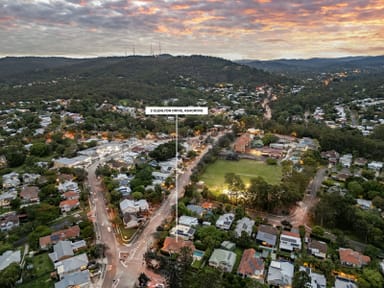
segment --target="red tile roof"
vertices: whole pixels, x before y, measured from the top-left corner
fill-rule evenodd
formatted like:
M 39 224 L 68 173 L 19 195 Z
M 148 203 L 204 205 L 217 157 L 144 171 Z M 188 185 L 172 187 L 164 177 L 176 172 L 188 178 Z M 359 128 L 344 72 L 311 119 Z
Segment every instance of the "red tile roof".
M 77 199 L 74 199 L 70 200 L 65 200 L 60 202 L 59 206 L 62 207 L 67 206 L 71 207 L 75 207 L 75 206 L 79 205 L 79 200 Z
M 339 253 L 340 261 L 342 264 L 351 265 L 358 267 L 360 267 L 364 265 L 366 265 L 371 261 L 370 257 L 348 248 L 339 248 Z
M 62 194 L 62 196 L 66 199 L 73 198 L 71 199 L 76 199 L 80 198 L 80 197 L 79 193 L 77 193 L 73 191 L 69 191 Z
M 40 237 L 39 242 L 41 248 L 44 248 L 51 244 L 55 244 L 56 243 L 60 240 L 64 240 L 79 237 L 80 233 L 80 229 L 78 225 L 71 227 L 67 229 L 61 230 L 54 232 L 50 235 L 42 237 Z
M 264 269 L 264 262 L 262 258 L 256 257 L 256 252 L 253 248 L 244 250 L 244 252 L 239 265 L 238 270 L 238 274 L 247 275 L 247 276 L 251 276 L 255 275 L 256 270 L 261 271 L 261 275 L 263 273 Z
M 166 238 L 164 241 L 163 247 L 160 250 L 166 253 L 179 253 L 182 247 L 187 247 L 191 248 L 192 252 L 195 250 L 195 247 L 192 241 L 186 240 L 184 240 L 179 237 L 177 242 L 175 237 L 167 237 Z
M 211 202 L 205 202 L 201 204 L 201 207 L 205 209 L 212 209 L 214 206 L 215 205 Z
M 283 235 L 289 236 L 293 237 L 300 238 L 300 235 L 297 233 L 296 233 L 289 231 L 284 231 L 280 234 Z

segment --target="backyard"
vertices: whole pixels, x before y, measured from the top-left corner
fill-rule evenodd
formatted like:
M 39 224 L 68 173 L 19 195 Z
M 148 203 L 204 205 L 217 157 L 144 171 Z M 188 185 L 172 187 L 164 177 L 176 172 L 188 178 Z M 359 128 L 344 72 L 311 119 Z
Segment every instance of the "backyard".
M 278 184 L 281 180 L 282 174 L 280 166 L 276 165 L 268 165 L 263 162 L 245 159 L 242 159 L 238 161 L 218 160 L 208 166 L 201 178 L 212 192 L 219 193 L 224 188 L 225 174 L 230 173 L 234 173 L 240 176 L 246 185 L 250 183 L 250 179 L 256 177 L 260 176 L 265 179 L 268 183 L 273 184 Z
M 54 270 L 52 263 L 48 256 L 48 252 L 43 254 L 36 255 L 31 258 L 27 258 L 27 268 L 23 274 L 23 279 L 26 282 L 17 287 L 24 288 L 49 288 L 54 286 L 54 284 L 50 277 L 50 273 Z

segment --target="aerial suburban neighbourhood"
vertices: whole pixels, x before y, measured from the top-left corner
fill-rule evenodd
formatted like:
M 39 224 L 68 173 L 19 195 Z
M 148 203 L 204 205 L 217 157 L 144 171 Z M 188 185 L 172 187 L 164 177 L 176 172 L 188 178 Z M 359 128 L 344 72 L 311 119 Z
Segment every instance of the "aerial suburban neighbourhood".
M 69 66 L 30 78 L 21 73 L 19 82 L 0 82 L 0 143 L 0 287 L 53 287 L 57 288 L 80 287 L 108 288 L 127 287 L 300 287 L 326 288 L 384 287 L 384 184 L 383 180 L 384 146 L 384 85 L 376 80 L 376 73 L 338 66 L 339 71 L 313 72 L 310 76 L 273 74 L 222 59 L 202 56 L 179 57 L 161 56 L 102 58 L 94 60 L 115 88 L 106 85 L 99 93 L 94 88 L 101 79 L 85 62 L 85 68 Z M 208 115 L 147 115 L 144 108 L 150 106 L 207 107 Z M 176 72 L 149 72 L 146 60 L 165 69 L 172 65 Z M 130 71 L 129 65 L 138 70 L 135 80 L 126 82 Z M 14 65 L 24 65 L 28 59 L 18 59 Z M 78 85 L 77 92 L 71 92 L 72 85 Z M 115 91 L 132 91 L 137 88 L 136 94 Z

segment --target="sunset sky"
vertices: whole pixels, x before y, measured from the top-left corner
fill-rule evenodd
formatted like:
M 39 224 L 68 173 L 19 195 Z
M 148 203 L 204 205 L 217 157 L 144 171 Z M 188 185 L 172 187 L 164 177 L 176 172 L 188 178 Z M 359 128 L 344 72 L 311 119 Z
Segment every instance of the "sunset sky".
M 166 53 L 177 55 L 203 54 L 233 59 L 267 59 L 290 58 L 333 57 L 356 55 L 384 55 L 384 0 L 208 0 L 202 1 L 148 0 L 0 0 L 0 57 L 25 55 L 85 57 L 134 54 L 144 55 Z

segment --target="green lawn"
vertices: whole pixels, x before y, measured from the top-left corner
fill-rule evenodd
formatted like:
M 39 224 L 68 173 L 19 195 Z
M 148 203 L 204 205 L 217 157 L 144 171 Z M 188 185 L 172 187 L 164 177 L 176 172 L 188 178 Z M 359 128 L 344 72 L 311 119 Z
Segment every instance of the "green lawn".
M 208 166 L 204 174 L 202 175 L 201 179 L 208 186 L 210 190 L 218 192 L 224 187 L 224 178 L 226 173 L 233 172 L 241 177 L 245 184 L 249 184 L 251 178 L 259 176 L 263 177 L 268 183 L 273 184 L 278 184 L 281 180 L 282 174 L 280 166 L 276 165 L 268 165 L 263 162 L 245 159 L 238 160 L 240 161 L 217 160 L 212 164 Z
M 29 272 L 26 268 L 25 274 L 23 274 L 24 283 L 16 287 L 25 288 L 49 288 L 54 287 L 54 283 L 50 276 L 50 272 L 55 271 L 52 263 L 48 256 L 48 252 L 43 254 L 37 255 L 27 261 L 27 264 L 32 263 L 33 267 Z
M 121 240 L 126 241 L 128 241 L 133 235 L 137 230 L 137 228 L 128 228 L 130 229 L 125 228 L 124 224 L 120 224 L 119 226 L 119 230 L 121 234 L 121 236 L 124 238 Z

